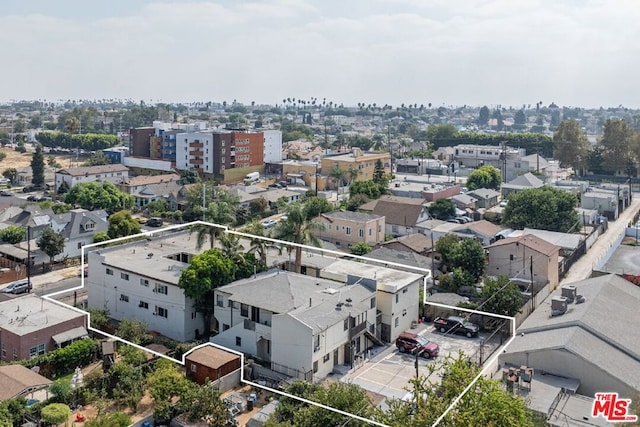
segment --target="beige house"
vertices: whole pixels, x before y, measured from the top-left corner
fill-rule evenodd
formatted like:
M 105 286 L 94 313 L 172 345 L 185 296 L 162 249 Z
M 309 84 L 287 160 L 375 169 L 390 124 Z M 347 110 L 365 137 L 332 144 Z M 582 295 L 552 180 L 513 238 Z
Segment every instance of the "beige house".
M 391 172 L 391 160 L 390 153 L 386 152 L 364 152 L 358 148 L 353 148 L 351 153 L 323 157 L 321 163 L 321 169 L 324 174 L 331 175 L 335 169 L 340 169 L 343 174 L 343 181 L 348 182 L 368 180 L 373 179 L 373 174 L 377 160 L 381 160 L 386 174 Z
M 385 217 L 380 215 L 365 213 L 346 211 L 334 211 L 336 212 L 325 213 L 318 216 L 313 221 L 323 225 L 322 230 L 314 230 L 314 235 L 319 239 L 333 243 L 337 246 L 347 248 L 359 242 L 364 242 L 371 246 L 384 242 L 385 236 Z
M 560 247 L 552 244 L 531 234 L 508 238 L 499 240 L 487 247 L 488 255 L 487 275 L 494 276 L 502 275 L 514 279 L 531 280 L 531 265 L 533 265 L 533 281 L 538 285 L 548 284 L 552 290 L 559 284 L 558 264 Z

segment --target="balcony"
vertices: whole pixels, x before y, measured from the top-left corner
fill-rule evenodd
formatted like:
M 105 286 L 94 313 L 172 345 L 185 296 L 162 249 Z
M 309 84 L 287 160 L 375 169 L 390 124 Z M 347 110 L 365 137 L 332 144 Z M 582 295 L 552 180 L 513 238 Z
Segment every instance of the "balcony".
M 190 144 L 189 142 L 189 147 L 196 148 L 203 148 L 204 144 L 199 142 L 191 142 Z
M 244 319 L 244 326 L 243 324 L 245 330 L 255 331 L 256 335 L 261 337 L 264 339 L 271 340 L 271 327 L 267 322 L 259 323 L 248 319 Z
M 366 320 L 365 322 L 360 323 L 360 324 L 350 328 L 349 331 L 349 339 L 351 340 L 361 334 L 366 330 L 367 326 Z
M 193 156 L 203 156 L 203 151 L 190 151 L 190 154 Z
M 203 160 L 201 159 L 193 159 L 189 160 L 189 163 L 195 165 L 201 165 L 203 164 Z

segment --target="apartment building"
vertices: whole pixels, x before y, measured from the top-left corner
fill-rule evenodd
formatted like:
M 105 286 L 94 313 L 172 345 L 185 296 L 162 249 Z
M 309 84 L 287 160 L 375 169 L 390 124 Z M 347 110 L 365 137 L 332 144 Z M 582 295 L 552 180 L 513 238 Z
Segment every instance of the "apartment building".
M 380 160 L 386 173 L 390 173 L 391 169 L 391 160 L 390 153 L 386 152 L 368 152 L 364 153 L 360 148 L 352 148 L 352 152 L 346 154 L 342 154 L 323 157 L 321 163 L 321 169 L 324 174 L 330 174 L 336 169 L 340 169 L 343 173 L 344 179 L 348 182 L 367 180 L 373 179 L 373 175 L 376 163 Z
M 180 341 L 189 341 L 195 339 L 204 326 L 201 314 L 195 312 L 193 300 L 185 296 L 178 284 L 182 271 L 193 257 L 202 251 L 196 249 L 196 239 L 187 232 L 176 232 L 168 236 L 151 240 L 146 240 L 113 247 L 105 247 L 87 253 L 89 274 L 85 281 L 88 294 L 88 307 L 98 309 L 108 309 L 110 317 L 116 320 L 136 318 L 147 323 L 148 328 L 168 337 Z
M 223 174 L 226 169 L 241 168 L 255 166 L 260 166 L 264 164 L 264 137 L 263 132 L 252 132 L 236 130 L 217 130 L 215 131 L 182 133 L 177 136 L 176 145 L 176 168 L 180 170 L 195 169 L 200 173 L 218 175 Z
M 211 338 L 211 342 L 245 353 L 271 364 L 271 369 L 284 374 L 310 380 L 321 379 L 333 371 L 335 366 L 352 363 L 355 356 L 366 351 L 369 339 L 375 339 L 376 317 L 376 291 L 368 284 L 349 284 L 277 270 L 273 270 L 215 289 L 215 316 L 221 328 L 220 334 Z
M 282 162 L 283 158 L 282 132 L 279 130 L 264 130 L 260 132 L 262 132 L 264 136 L 264 163 L 277 163 Z
M 364 242 L 372 246 L 382 243 L 385 239 L 385 217 L 380 215 L 365 213 L 346 211 L 334 211 L 336 212 L 324 213 L 313 219 L 314 222 L 322 225 L 322 228 L 313 231 L 313 234 L 318 238 L 334 244 L 340 248 L 347 248 L 359 242 Z
M 513 158 L 520 158 L 526 156 L 526 150 L 522 148 L 517 148 L 507 147 L 503 148 L 499 146 L 487 145 L 481 145 L 461 144 L 454 147 L 454 151 L 453 158 L 462 166 L 469 168 L 476 168 L 485 165 L 491 165 L 501 169 L 506 154 L 506 159 Z
M 55 187 L 56 193 L 64 181 L 70 189 L 78 183 L 99 182 L 110 182 L 114 184 L 120 183 L 129 178 L 129 168 L 121 164 L 105 165 L 62 169 L 55 172 Z
M 154 127 L 139 127 L 130 129 L 129 134 L 129 155 L 136 157 L 144 157 L 149 158 L 151 153 L 150 147 L 151 145 L 151 138 L 155 136 L 156 130 Z

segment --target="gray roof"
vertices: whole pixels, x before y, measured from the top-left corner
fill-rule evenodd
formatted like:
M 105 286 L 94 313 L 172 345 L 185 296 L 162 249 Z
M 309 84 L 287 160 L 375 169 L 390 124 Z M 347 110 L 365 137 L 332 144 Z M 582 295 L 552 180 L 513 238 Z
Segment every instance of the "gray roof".
M 412 272 L 403 271 L 396 268 L 379 266 L 379 263 L 369 264 L 348 260 L 339 260 L 322 269 L 320 277 L 325 277 L 329 276 L 333 278 L 341 277 L 343 279 L 337 279 L 346 281 L 349 276 L 354 277 L 364 278 L 375 281 L 377 290 L 385 292 L 394 293 L 403 288 L 423 278 L 424 273 L 419 274 Z
M 459 194 L 451 197 L 450 199 L 454 201 L 457 201 L 461 203 L 466 205 L 475 203 L 479 200 L 467 194 Z
M 529 172 L 524 174 L 517 177 L 505 184 L 509 187 L 515 188 L 519 187 L 526 188 L 538 188 L 543 186 L 545 183 L 533 174 Z
M 70 168 L 60 170 L 56 173 L 61 174 L 75 176 L 79 176 L 99 174 L 106 173 L 123 172 L 128 171 L 128 167 L 121 164 L 108 164 L 110 165 L 105 165 L 84 167 Z
M 223 292 L 230 295 L 229 299 L 233 301 L 264 309 L 277 314 L 287 314 L 299 320 L 315 330 L 319 330 L 345 319 L 349 314 L 349 310 L 336 310 L 336 304 L 350 298 L 355 311 L 362 312 L 370 308 L 370 297 L 375 296 L 375 291 L 367 288 L 361 284 L 348 285 L 344 283 L 278 270 L 271 271 L 218 288 L 216 292 Z
M 320 215 L 328 219 L 339 219 L 355 221 L 359 222 L 363 222 L 375 220 L 384 217 L 380 215 L 367 213 L 347 211 L 333 211 L 335 212 L 324 213 Z
M 68 308 L 53 303 L 33 294 L 29 294 L 20 298 L 0 302 L 0 328 L 21 336 L 37 331 L 43 328 L 62 323 L 85 315 Z
M 433 263 L 431 258 L 418 254 L 412 251 L 404 251 L 396 250 L 384 247 L 377 249 L 366 255 L 367 258 L 371 258 L 383 261 L 387 261 L 431 270 Z M 411 272 L 415 272 L 415 270 L 410 270 Z
M 585 302 L 581 304 L 569 303 L 567 312 L 558 316 L 551 317 L 551 297 L 547 298 L 522 324 L 517 331 L 525 336 L 518 339 L 508 348 L 508 352 L 534 351 L 555 348 L 564 348 L 598 364 L 603 369 L 628 382 L 631 376 L 636 383 L 635 388 L 640 389 L 640 329 L 629 325 L 640 325 L 640 288 L 616 275 L 611 274 L 572 283 L 577 289 L 577 294 L 585 296 Z M 561 287 L 551 294 L 551 296 L 561 295 Z
M 467 194 L 471 195 L 479 199 L 488 199 L 496 197 L 497 197 L 501 194 L 499 192 L 492 189 L 480 188 L 479 189 L 473 190 L 465 194 Z
M 566 233 L 535 229 L 525 228 L 526 229 L 513 231 L 506 237 L 518 237 L 524 235 L 530 234 L 552 244 L 564 249 L 575 250 L 578 246 L 581 240 L 581 234 L 576 234 Z
M 52 219 L 60 225 L 64 225 L 63 233 L 66 238 L 72 239 L 84 235 L 90 236 L 101 231 L 107 231 L 108 229 L 107 213 L 103 210 L 90 211 L 83 209 L 74 209 L 65 214 L 58 215 Z M 91 228 L 85 231 L 85 226 L 91 223 L 95 225 Z
M 627 274 L 636 275 L 640 275 L 640 247 L 628 245 L 620 245 L 606 263 L 600 270 L 607 273 L 611 273 L 621 275 Z

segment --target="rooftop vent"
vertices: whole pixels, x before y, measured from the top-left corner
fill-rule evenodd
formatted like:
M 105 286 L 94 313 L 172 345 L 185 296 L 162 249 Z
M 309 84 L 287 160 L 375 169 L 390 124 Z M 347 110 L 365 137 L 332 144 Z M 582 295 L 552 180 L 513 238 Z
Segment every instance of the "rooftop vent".
M 153 256 L 153 252 L 152 254 L 151 252 L 147 254 L 147 258 L 152 258 Z
M 347 298 L 344 305 L 350 307 L 351 307 L 352 300 L 351 298 Z
M 582 295 L 577 295 L 576 298 L 575 302 L 576 304 L 580 304 L 585 302 L 585 297 Z
M 568 303 L 573 303 L 577 296 L 577 290 L 576 286 L 572 285 L 566 285 L 561 287 L 561 295 L 566 298 Z
M 339 311 L 340 311 L 343 305 L 343 303 L 337 303 L 335 309 Z
M 333 295 L 337 293 L 338 291 L 336 289 L 332 288 L 327 288 L 323 290 L 323 292 L 328 294 Z
M 551 298 L 551 308 L 552 310 L 551 315 L 554 316 L 558 316 L 563 314 L 566 313 L 567 309 L 567 298 L 562 296 L 556 296 Z

